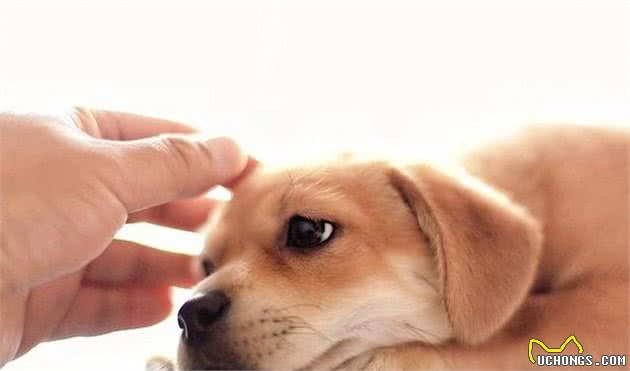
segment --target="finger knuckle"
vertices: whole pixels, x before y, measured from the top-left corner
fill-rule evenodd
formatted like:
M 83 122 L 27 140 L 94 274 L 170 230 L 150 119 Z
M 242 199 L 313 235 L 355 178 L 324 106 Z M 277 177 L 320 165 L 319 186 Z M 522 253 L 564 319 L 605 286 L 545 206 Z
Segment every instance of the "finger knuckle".
M 182 174 L 187 175 L 192 173 L 195 169 L 196 163 L 195 159 L 198 154 L 198 149 L 196 143 L 187 138 L 175 136 L 160 136 L 160 146 L 163 148 L 166 159 L 167 158 L 166 162 L 173 174 Z

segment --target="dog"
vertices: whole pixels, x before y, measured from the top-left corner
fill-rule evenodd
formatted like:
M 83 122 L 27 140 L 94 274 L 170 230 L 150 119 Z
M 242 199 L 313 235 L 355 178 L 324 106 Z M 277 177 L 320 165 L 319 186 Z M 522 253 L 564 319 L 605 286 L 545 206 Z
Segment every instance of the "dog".
M 400 165 L 384 161 L 339 160 L 320 166 L 302 167 L 270 173 L 257 169 L 234 188 L 232 200 L 211 218 L 206 246 L 199 259 L 208 277 L 196 287 L 196 295 L 182 306 L 177 317 L 182 331 L 176 366 L 166 364 L 163 369 L 288 369 L 295 370 L 465 368 L 521 368 L 539 367 L 528 359 L 528 342 L 533 338 L 555 348 L 572 334 L 594 361 L 602 355 L 628 355 L 628 284 L 630 208 L 630 130 L 567 126 L 539 126 L 465 154 L 454 169 L 427 164 Z

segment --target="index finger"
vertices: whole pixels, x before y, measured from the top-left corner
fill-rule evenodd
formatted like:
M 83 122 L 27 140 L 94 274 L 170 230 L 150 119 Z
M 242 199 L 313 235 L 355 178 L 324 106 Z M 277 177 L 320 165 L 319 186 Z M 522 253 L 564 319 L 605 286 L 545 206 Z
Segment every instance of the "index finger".
M 112 140 L 122 140 L 122 141 L 139 139 L 167 133 L 179 133 L 184 134 L 197 133 L 196 129 L 190 126 L 174 121 L 150 117 L 129 113 L 94 109 L 76 108 L 77 115 L 84 125 L 96 126 L 101 138 Z
M 204 223 L 208 218 L 210 212 L 220 207 L 223 203 L 222 201 L 201 197 L 197 198 L 181 199 L 169 203 L 138 211 L 130 214 L 126 223 L 147 222 L 173 228 L 190 231 L 197 231 Z

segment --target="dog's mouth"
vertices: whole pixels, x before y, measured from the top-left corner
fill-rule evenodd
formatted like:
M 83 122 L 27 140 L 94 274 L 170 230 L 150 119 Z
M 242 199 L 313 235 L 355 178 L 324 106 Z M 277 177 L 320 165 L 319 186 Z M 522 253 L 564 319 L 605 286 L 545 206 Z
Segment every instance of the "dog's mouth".
M 287 365 L 286 362 L 293 362 L 292 357 L 299 353 L 302 345 L 298 346 L 286 338 L 294 335 L 305 336 L 304 334 L 292 334 L 288 328 L 278 328 L 270 329 L 266 332 L 248 333 L 249 321 L 230 330 L 223 326 L 207 336 L 204 340 L 193 344 L 182 334 L 179 347 L 178 364 L 180 370 L 220 370 L 278 368 L 290 369 L 296 367 Z
M 305 312 L 313 310 L 319 313 L 322 309 L 318 306 L 310 304 L 297 304 L 283 307 L 247 308 L 238 303 L 232 305 L 232 311 L 221 316 L 209 325 L 200 324 L 199 319 L 204 317 L 203 313 L 198 311 L 193 315 L 183 306 L 179 313 L 186 318 L 179 321 L 183 331 L 180 339 L 178 359 L 179 368 L 184 370 L 201 369 L 245 369 L 274 368 L 295 369 L 305 364 L 333 344 L 336 339 L 332 339 L 314 325 L 305 320 L 301 311 L 299 316 L 294 311 L 298 308 Z M 205 305 L 212 295 L 206 294 L 201 303 Z
M 206 349 L 199 349 L 185 345 L 185 338 L 181 337 L 178 358 L 178 365 L 177 370 L 232 370 L 253 369 L 253 367 L 244 365 L 234 352 L 228 350 L 208 352 Z
M 222 352 L 212 352 L 212 354 L 199 349 L 193 349 L 180 342 L 180 353 L 178 358 L 179 370 L 221 370 L 264 369 L 258 365 L 246 364 L 245 359 L 240 357 L 232 351 Z M 300 366 L 288 368 L 298 371 L 318 370 L 327 369 L 333 370 L 343 366 L 349 360 L 375 347 L 360 338 L 352 338 L 338 341 L 331 344 L 321 352 L 313 358 Z M 286 365 L 280 363 L 271 367 L 275 368 L 285 368 Z

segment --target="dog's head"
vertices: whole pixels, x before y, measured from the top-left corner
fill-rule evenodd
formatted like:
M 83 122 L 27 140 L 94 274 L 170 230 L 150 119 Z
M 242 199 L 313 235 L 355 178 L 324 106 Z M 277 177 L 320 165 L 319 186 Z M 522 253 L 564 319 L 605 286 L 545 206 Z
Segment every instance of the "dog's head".
M 471 343 L 482 341 L 501 327 L 523 299 L 533 279 L 539 247 L 539 234 L 536 225 L 526 213 L 495 192 L 472 185 L 426 166 L 396 168 L 384 163 L 355 163 L 341 162 L 322 167 L 297 169 L 269 174 L 254 173 L 234 190 L 233 199 L 211 219 L 206 249 L 201 257 L 208 276 L 197 288 L 197 295 L 181 307 L 178 319 L 183 330 L 178 359 L 180 367 L 185 369 L 240 368 L 298 368 L 324 365 L 328 367 L 371 348 L 415 341 L 437 344 L 450 339 Z

